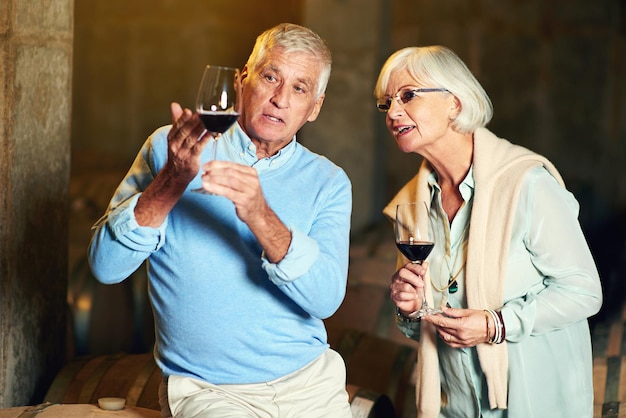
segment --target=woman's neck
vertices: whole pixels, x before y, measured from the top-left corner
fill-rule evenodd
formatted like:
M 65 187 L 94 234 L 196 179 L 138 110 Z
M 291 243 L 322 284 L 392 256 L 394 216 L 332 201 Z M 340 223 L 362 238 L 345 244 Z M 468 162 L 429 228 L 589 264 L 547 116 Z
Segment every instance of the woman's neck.
M 424 156 L 430 163 L 437 174 L 439 184 L 442 188 L 458 190 L 458 187 L 466 176 L 472 164 L 473 152 L 473 134 L 457 134 L 445 143 L 441 149 L 429 156 Z
M 445 147 L 441 153 L 435 154 L 430 158 L 427 158 L 437 174 L 438 182 L 441 189 L 442 206 L 448 217 L 449 222 L 451 223 L 464 201 L 460 192 L 459 187 L 467 175 L 472 164 L 473 150 L 473 134 L 456 135 Z

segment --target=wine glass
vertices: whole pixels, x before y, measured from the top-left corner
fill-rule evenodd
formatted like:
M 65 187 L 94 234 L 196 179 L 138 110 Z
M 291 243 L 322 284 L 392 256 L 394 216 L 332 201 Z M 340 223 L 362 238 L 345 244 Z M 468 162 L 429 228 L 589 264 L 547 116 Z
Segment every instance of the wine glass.
M 426 259 L 434 247 L 434 242 L 428 238 L 429 213 L 429 209 L 426 202 L 403 203 L 397 205 L 396 210 L 395 232 L 396 246 L 403 255 L 413 263 L 420 264 Z M 422 287 L 422 306 L 416 313 L 415 317 L 419 318 L 424 316 L 443 312 L 441 310 L 430 307 L 426 299 L 424 287 Z
M 237 101 L 238 97 L 239 69 L 235 68 L 212 65 L 206 65 L 204 71 L 197 95 L 196 102 L 196 111 L 211 138 L 208 146 L 212 147 L 212 159 L 216 159 L 217 146 L 217 142 L 222 133 L 229 129 L 238 119 L 240 115 Z M 208 193 L 204 189 L 200 188 L 192 191 L 203 193 Z

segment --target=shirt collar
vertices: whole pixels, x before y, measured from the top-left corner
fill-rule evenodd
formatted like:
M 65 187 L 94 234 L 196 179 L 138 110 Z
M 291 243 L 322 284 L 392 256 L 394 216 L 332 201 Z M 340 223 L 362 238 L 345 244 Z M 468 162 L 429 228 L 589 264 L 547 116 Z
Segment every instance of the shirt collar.
M 471 165 L 466 176 L 459 186 L 459 190 L 461 195 L 465 202 L 469 201 L 472 198 L 475 186 L 473 174 L 473 165 Z M 431 200 L 436 192 L 441 192 L 441 189 L 438 183 L 437 173 L 434 170 L 429 173 L 428 179 L 428 183 L 430 187 L 431 191 Z
M 256 147 L 247 134 L 244 132 L 239 123 L 235 123 L 229 130 L 224 133 L 220 139 L 224 141 L 229 160 L 241 163 L 257 169 L 257 171 L 267 171 L 276 169 L 287 163 L 296 151 L 297 143 L 295 134 L 289 143 L 274 155 L 266 158 L 258 159 L 256 153 Z

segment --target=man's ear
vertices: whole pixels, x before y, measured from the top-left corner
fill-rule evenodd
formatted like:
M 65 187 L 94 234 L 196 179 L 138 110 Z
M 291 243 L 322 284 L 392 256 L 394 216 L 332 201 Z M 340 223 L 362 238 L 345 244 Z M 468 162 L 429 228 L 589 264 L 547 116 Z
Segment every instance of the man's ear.
M 241 82 L 247 77 L 248 73 L 248 67 L 246 66 L 244 66 L 240 73 L 239 81 Z
M 322 106 L 325 96 L 325 94 L 322 94 L 316 101 L 316 102 L 312 111 L 307 120 L 308 122 L 312 122 L 316 120 L 321 110 Z

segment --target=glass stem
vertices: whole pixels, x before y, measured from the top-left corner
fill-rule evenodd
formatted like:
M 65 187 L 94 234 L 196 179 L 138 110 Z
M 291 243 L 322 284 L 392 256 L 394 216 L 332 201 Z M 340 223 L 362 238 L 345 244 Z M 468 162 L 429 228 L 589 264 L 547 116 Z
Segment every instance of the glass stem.
M 217 146 L 218 146 L 217 142 L 220 136 L 220 134 L 216 134 L 211 138 L 213 148 L 212 151 L 212 159 L 213 161 L 216 160 L 217 150 Z
M 422 287 L 421 294 L 422 301 L 420 310 L 423 311 L 427 310 L 429 309 L 429 305 L 426 299 L 425 286 L 425 279 L 424 282 L 424 286 Z M 411 263 L 421 265 L 422 263 L 422 261 L 414 261 Z
M 424 286 L 422 289 L 422 310 L 426 310 L 429 309 L 429 305 L 426 299 L 425 288 Z

